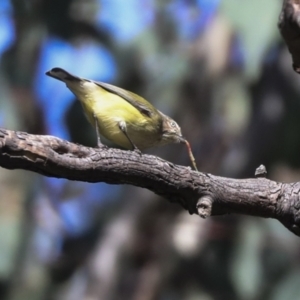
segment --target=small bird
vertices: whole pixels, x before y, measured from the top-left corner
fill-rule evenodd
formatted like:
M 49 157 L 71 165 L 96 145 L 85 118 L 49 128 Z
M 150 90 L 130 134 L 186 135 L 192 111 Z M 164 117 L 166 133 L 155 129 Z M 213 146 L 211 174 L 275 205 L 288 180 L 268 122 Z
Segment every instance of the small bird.
M 175 121 L 158 110 L 146 100 L 140 96 L 124 89 L 105 83 L 78 77 L 73 75 L 61 68 L 56 67 L 45 73 L 49 76 L 64 82 L 81 103 L 84 112 L 91 125 L 96 129 L 98 145 L 99 148 L 106 147 L 101 143 L 100 134 L 117 145 L 126 149 L 130 149 L 138 151 L 149 148 L 174 143 L 186 143 L 190 152 L 189 144 L 182 135 L 180 127 Z

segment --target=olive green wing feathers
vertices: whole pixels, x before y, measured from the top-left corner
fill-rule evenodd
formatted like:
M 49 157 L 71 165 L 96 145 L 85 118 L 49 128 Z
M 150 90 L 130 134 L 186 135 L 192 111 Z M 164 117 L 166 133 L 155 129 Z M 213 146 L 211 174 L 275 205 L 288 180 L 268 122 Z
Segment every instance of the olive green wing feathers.
M 160 115 L 158 111 L 155 107 L 142 97 L 136 94 L 118 87 L 113 85 L 101 82 L 93 81 L 93 82 L 101 87 L 106 90 L 121 97 L 128 102 L 143 114 L 151 118 L 160 117 Z

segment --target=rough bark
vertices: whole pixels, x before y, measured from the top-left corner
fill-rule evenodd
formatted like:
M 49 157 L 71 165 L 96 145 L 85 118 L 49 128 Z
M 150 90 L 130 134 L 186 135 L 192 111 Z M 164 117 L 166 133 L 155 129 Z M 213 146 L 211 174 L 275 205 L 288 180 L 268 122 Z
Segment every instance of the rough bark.
M 149 189 L 155 193 L 161 195 L 170 201 L 181 205 L 191 213 L 197 214 L 204 218 L 209 216 L 235 213 L 277 219 L 285 225 L 291 231 L 300 236 L 299 196 L 300 192 L 300 183 L 285 184 L 269 180 L 263 177 L 244 179 L 235 179 L 220 177 L 209 174 L 194 171 L 189 167 L 175 165 L 158 157 L 142 154 L 132 151 L 127 151 L 110 148 L 90 148 L 68 142 L 52 136 L 33 135 L 26 133 L 0 129 L 0 166 L 9 169 L 26 169 L 46 176 L 91 182 L 104 182 L 112 184 L 129 184 Z M 257 176 L 261 176 L 264 172 L 257 171 Z

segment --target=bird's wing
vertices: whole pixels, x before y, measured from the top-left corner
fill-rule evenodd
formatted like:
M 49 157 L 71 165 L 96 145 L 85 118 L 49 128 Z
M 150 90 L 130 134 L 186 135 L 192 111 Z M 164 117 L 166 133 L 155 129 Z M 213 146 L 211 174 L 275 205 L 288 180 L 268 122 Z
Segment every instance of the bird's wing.
M 106 90 L 121 97 L 128 102 L 143 114 L 149 117 L 154 117 L 154 114 L 159 116 L 159 114 L 156 108 L 142 97 L 136 94 L 113 85 L 101 82 L 93 81 L 93 82 L 101 87 Z M 136 99 L 137 97 L 138 101 L 134 99 Z

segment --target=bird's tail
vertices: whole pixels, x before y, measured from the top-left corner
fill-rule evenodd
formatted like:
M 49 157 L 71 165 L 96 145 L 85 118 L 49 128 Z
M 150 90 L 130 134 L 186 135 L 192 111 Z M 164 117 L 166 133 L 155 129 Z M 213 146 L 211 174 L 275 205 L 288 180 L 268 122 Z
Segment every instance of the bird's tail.
M 69 81 L 80 81 L 83 80 L 79 77 L 73 75 L 69 73 L 63 69 L 61 68 L 55 67 L 45 73 L 47 75 L 56 79 L 60 80 L 64 82 Z

